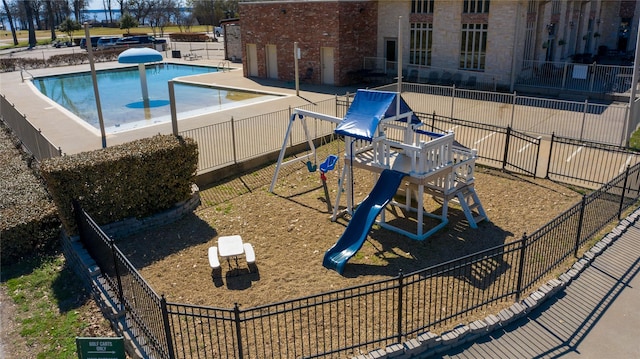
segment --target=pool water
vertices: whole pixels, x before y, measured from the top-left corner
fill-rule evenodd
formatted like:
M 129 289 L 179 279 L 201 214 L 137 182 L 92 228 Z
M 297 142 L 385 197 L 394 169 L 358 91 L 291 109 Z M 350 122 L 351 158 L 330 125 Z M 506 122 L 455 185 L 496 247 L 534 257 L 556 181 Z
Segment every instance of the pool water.
M 162 63 L 145 66 L 149 99 L 148 103 L 143 102 L 138 66 L 111 70 L 97 71 L 97 80 L 105 130 L 108 134 L 171 121 L 168 88 L 167 82 L 178 77 L 216 72 L 218 68 L 212 67 Z M 34 79 L 33 83 L 40 92 L 98 130 L 99 124 L 92 79 L 90 72 L 43 77 Z M 209 113 L 278 97 L 273 95 L 233 89 L 211 88 L 174 83 L 174 89 L 178 119 Z

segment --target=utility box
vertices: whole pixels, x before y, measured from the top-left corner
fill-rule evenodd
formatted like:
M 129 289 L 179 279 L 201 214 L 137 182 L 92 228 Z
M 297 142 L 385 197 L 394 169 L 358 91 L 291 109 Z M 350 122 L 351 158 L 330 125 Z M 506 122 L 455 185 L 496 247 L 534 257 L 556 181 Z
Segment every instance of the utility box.
M 181 54 L 180 50 L 172 50 L 172 58 L 179 58 L 177 59 L 181 58 Z

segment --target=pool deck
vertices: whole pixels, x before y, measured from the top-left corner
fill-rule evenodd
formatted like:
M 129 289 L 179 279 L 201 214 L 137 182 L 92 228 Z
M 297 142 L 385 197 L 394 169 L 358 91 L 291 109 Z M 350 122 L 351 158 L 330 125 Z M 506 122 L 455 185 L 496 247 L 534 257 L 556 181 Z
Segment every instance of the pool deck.
M 51 142 L 66 154 L 72 154 L 102 148 L 102 143 L 100 130 L 77 120 L 66 110 L 41 94 L 28 80 L 23 82 L 20 71 L 0 74 L 0 92 Z M 179 120 L 178 125 L 180 131 L 192 129 L 230 120 L 230 118 L 241 119 L 270 112 L 303 105 L 328 99 L 337 94 L 341 95 L 347 92 L 354 92 L 355 88 L 323 86 L 301 84 L 298 97 L 293 84 L 275 80 L 253 79 L 243 77 L 242 64 L 231 63 L 231 71 L 193 76 L 191 79 L 213 85 L 269 92 L 285 95 L 281 98 Z M 173 131 L 170 122 L 106 135 L 107 147 L 159 134 L 169 134 Z M 90 71 L 89 63 L 84 65 L 30 70 L 23 75 L 36 77 L 69 73 Z M 180 59 L 165 59 L 165 62 L 198 65 L 218 66 L 218 60 L 205 60 L 187 61 Z M 112 62 L 95 64 L 97 70 L 131 66 Z

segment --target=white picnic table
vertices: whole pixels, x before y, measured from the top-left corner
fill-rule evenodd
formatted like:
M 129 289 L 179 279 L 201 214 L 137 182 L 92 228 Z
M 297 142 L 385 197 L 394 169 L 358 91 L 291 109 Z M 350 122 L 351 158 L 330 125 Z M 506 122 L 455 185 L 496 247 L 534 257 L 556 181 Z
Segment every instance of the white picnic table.
M 215 268 L 219 267 L 218 255 L 223 259 L 227 259 L 230 268 L 231 266 L 230 261 L 232 257 L 236 262 L 236 266 L 238 266 L 238 256 L 244 256 L 248 264 L 255 262 L 255 254 L 252 245 L 249 243 L 244 243 L 240 235 L 233 235 L 231 236 L 222 236 L 217 239 L 217 247 L 210 247 L 209 252 L 209 259 L 211 267 Z

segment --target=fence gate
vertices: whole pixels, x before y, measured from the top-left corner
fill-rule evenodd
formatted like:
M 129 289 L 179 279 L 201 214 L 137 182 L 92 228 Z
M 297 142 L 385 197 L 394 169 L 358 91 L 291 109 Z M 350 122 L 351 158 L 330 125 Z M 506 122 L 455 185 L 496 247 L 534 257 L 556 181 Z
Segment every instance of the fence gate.
M 534 137 L 507 127 L 506 141 L 502 169 L 514 172 L 536 177 L 536 170 L 538 165 L 541 137 Z

